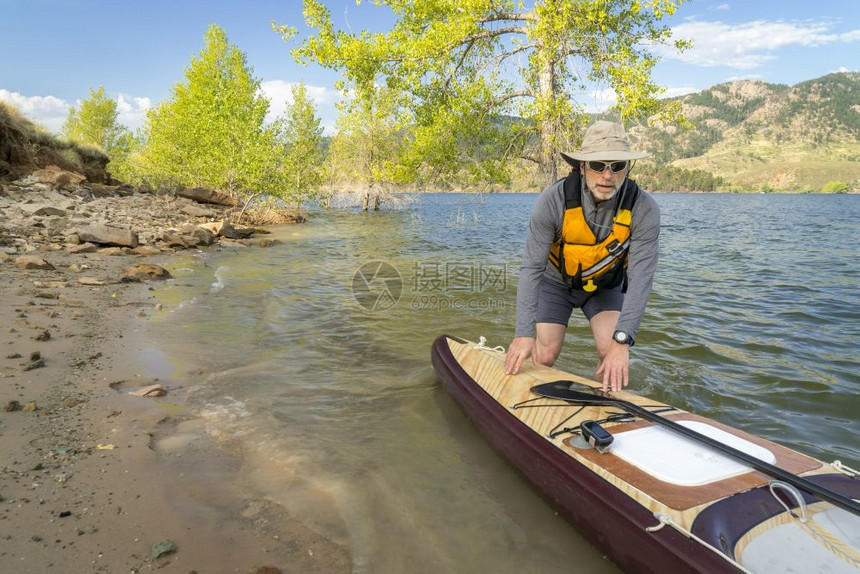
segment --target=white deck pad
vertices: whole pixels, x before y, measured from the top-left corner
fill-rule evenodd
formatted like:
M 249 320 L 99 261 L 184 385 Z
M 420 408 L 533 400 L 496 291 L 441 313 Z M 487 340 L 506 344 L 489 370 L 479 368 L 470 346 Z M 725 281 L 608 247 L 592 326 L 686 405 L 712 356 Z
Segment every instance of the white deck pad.
M 860 547 L 860 518 L 841 509 L 832 508 L 812 516 L 815 528 L 810 528 L 797 521 L 777 526 L 760 534 L 750 541 L 742 553 L 739 561 L 754 573 L 798 572 L 803 573 L 856 574 L 860 568 L 856 549 Z
M 752 471 L 750 467 L 701 443 L 659 426 L 650 426 L 616 434 L 611 449 L 612 453 L 662 481 L 681 486 L 700 486 Z M 695 421 L 676 421 L 681 425 L 768 463 L 774 463 L 776 459 L 771 451 L 706 423 Z

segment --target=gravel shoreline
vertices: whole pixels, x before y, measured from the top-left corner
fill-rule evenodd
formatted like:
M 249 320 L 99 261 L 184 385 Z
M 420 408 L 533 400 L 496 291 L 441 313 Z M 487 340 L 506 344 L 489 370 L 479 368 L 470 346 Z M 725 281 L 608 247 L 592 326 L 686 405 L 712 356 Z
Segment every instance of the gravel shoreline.
M 0 310 L 0 458 L 0 571 L 21 573 L 64 572 L 144 572 L 158 569 L 170 572 L 349 572 L 352 566 L 347 550 L 291 518 L 282 508 L 254 495 L 237 482 L 242 456 L 224 451 L 204 432 L 202 423 L 183 405 L 184 387 L 191 381 L 154 379 L 152 366 L 141 351 L 153 347 L 145 338 L 147 317 L 162 311 L 152 293 L 160 284 L 144 274 L 144 283 L 123 281 L 123 272 L 135 264 L 170 267 L 170 253 L 185 246 L 166 246 L 167 229 L 187 238 L 204 220 L 215 221 L 219 215 L 181 215 L 191 200 L 135 192 L 88 195 L 83 191 L 15 187 L 0 193 L 0 292 L 5 303 Z M 92 221 L 134 229 L 137 221 L 146 222 L 138 233 L 143 248 L 98 245 L 83 249 L 76 230 Z M 70 201 L 59 212 L 28 213 L 24 206 L 42 203 L 56 193 Z M 212 246 L 189 246 L 206 250 L 249 244 L 255 241 L 213 236 Z M 167 395 L 142 397 L 131 393 L 160 384 Z M 21 263 L 24 255 L 47 262 L 51 268 L 32 268 Z

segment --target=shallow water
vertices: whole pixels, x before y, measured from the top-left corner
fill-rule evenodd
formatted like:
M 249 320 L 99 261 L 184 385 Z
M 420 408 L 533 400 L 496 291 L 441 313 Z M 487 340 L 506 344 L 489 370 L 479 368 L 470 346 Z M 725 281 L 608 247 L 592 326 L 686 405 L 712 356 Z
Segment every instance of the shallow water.
M 171 264 L 175 280 L 156 292 L 166 311 L 149 323 L 146 334 L 181 376 L 195 383 L 188 403 L 207 420 L 208 430 L 243 451 L 243 481 L 351 550 L 357 572 L 568 572 L 612 572 L 617 570 L 548 507 L 485 443 L 436 381 L 429 359 L 430 342 L 442 332 L 507 345 L 513 333 L 516 277 L 533 195 L 432 195 L 422 196 L 407 209 L 374 213 L 313 213 L 310 224 L 275 229 L 280 245 L 267 249 L 227 250 L 214 254 L 184 256 Z M 662 211 L 661 260 L 653 293 L 633 355 L 631 379 L 636 390 L 825 459 L 857 466 L 860 458 L 857 342 L 860 335 L 860 291 L 855 246 L 860 237 L 859 196 L 711 195 L 655 194 Z M 575 315 L 558 367 L 587 377 L 597 364 L 586 322 Z

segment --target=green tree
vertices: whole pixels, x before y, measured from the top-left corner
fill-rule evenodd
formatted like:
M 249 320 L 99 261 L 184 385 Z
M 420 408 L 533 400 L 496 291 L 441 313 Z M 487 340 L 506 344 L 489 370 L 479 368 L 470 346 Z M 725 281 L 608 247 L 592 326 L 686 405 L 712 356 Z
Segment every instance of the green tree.
M 284 149 L 281 166 L 282 185 L 287 189 L 286 193 L 298 203 L 311 199 L 315 196 L 323 180 L 324 174 L 323 164 L 325 159 L 321 121 L 316 114 L 316 109 L 313 102 L 309 97 L 304 82 L 291 86 L 292 101 L 287 103 L 284 117 L 277 124 L 278 139 Z
M 125 164 L 133 144 L 133 136 L 125 126 L 119 123 L 117 101 L 106 95 L 104 87 L 100 86 L 96 89 L 90 88 L 88 98 L 80 102 L 79 109 L 70 106 L 69 114 L 60 131 L 61 135 L 70 141 L 94 147 L 105 153 L 111 160 L 110 170 L 123 176 L 127 169 Z
M 665 165 L 649 162 L 636 165 L 631 175 L 637 182 L 649 191 L 668 192 L 678 191 L 683 192 L 692 191 L 711 192 L 725 187 L 726 183 L 724 179 L 706 171 L 697 169 L 691 170 L 683 169 Z
M 336 126 L 337 132 L 332 145 L 332 166 L 337 178 L 343 183 L 360 194 L 362 210 L 379 210 L 383 199 L 391 187 L 410 178 L 408 167 L 404 163 L 404 148 L 405 142 L 397 121 L 397 102 L 391 90 L 384 87 L 373 87 L 355 92 L 339 103 L 340 110 Z
M 277 149 L 274 131 L 263 124 L 270 103 L 263 95 L 243 52 L 228 41 L 225 31 L 213 24 L 204 35 L 204 48 L 185 70 L 185 81 L 174 86 L 170 99 L 149 110 L 143 130 L 143 146 L 136 159 L 136 169 L 157 184 L 200 185 L 235 193 L 241 191 L 263 191 L 277 193 L 270 172 Z
M 657 60 L 650 47 L 670 42 L 670 30 L 659 22 L 674 13 L 683 0 L 536 0 L 528 3 L 512 0 L 374 0 L 373 4 L 390 9 L 398 19 L 388 33 L 350 33 L 334 28 L 329 11 L 320 0 L 303 0 L 306 23 L 318 31 L 292 53 L 301 62 L 311 61 L 342 72 L 349 83 L 360 88 L 385 81 L 388 87 L 404 94 L 408 115 L 402 123 L 412 128 L 412 150 L 425 152 L 420 161 L 451 172 L 455 167 L 450 164 L 480 166 L 488 170 L 503 170 L 516 155 L 536 163 L 544 183 L 557 178 L 558 152 L 579 138 L 587 118 L 578 96 L 583 96 L 588 83 L 611 86 L 617 96 L 615 111 L 624 121 L 657 113 L 662 120 L 678 113 L 678 103 L 658 99 L 663 90 L 651 80 L 651 71 Z M 496 146 L 490 154 L 475 145 L 475 137 L 493 139 Z M 454 151 L 437 155 L 436 137 L 446 135 L 443 145 L 455 144 Z M 493 168 L 490 156 L 500 149 L 508 149 L 508 157 L 496 157 L 497 165 Z M 296 30 L 283 25 L 277 29 L 289 40 Z M 525 119 L 521 122 L 501 122 L 506 115 Z M 675 47 L 684 48 L 686 42 L 675 42 Z
M 833 193 L 842 194 L 848 192 L 848 187 L 847 183 L 839 181 L 831 181 L 822 186 L 822 193 Z

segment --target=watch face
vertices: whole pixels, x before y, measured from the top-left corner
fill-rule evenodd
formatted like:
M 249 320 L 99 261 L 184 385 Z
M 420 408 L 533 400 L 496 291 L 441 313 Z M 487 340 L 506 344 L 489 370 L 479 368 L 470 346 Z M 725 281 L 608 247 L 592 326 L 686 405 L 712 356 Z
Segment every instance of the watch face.
M 628 340 L 628 335 L 626 332 L 620 331 L 616 331 L 614 335 L 614 338 L 617 342 L 622 343 L 626 343 Z

